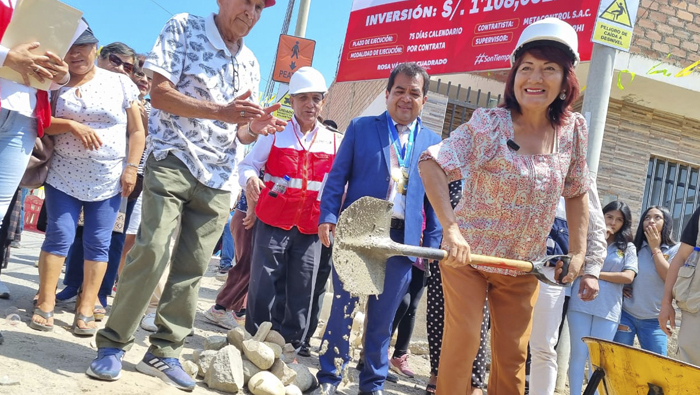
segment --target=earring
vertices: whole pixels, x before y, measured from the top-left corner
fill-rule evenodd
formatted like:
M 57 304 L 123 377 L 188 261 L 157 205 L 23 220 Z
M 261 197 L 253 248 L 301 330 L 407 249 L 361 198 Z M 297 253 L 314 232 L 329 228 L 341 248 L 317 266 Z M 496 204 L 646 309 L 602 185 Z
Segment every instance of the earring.
M 562 101 L 566 99 L 567 95 L 566 97 L 566 93 L 564 90 L 559 96 L 559 97 Z

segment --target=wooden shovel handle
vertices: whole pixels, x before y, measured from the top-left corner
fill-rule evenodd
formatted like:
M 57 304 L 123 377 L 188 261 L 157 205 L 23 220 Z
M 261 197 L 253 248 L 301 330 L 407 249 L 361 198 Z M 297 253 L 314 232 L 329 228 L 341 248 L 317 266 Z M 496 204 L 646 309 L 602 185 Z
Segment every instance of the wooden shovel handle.
M 512 269 L 528 273 L 533 271 L 534 266 L 532 262 L 487 256 L 475 254 L 471 254 L 471 258 L 472 264 L 476 264 L 494 267 L 506 268 L 507 269 Z

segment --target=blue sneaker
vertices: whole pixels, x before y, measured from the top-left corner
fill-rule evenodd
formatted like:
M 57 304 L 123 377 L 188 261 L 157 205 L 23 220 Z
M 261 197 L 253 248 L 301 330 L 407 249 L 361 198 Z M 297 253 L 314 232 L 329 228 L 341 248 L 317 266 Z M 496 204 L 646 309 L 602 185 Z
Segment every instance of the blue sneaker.
M 121 376 L 122 362 L 125 353 L 123 350 L 116 348 L 99 348 L 97 358 L 93 360 L 86 372 L 88 376 L 101 380 L 112 381 L 118 380 Z
M 183 369 L 178 358 L 161 358 L 147 352 L 142 361 L 137 364 L 136 370 L 142 373 L 159 378 L 166 383 L 174 386 L 179 389 L 187 391 L 191 391 L 195 388 L 196 382 Z

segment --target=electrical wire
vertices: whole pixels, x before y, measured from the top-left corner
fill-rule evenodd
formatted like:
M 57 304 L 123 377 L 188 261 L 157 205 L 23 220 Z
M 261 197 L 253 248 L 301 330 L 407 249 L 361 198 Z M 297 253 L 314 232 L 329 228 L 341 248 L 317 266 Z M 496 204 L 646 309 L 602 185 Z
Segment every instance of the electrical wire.
M 173 13 L 168 10 L 160 4 L 154 0 L 149 0 L 153 3 L 167 13 L 172 16 L 174 15 Z

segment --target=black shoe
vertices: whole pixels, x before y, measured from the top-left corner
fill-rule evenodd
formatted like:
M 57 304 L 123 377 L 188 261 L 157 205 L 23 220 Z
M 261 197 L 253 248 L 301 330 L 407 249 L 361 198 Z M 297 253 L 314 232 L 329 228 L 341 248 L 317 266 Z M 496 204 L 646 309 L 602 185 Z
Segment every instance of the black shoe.
M 399 379 L 397 375 L 390 372 L 388 372 L 387 375 L 386 381 L 388 381 L 394 383 L 398 383 Z
M 364 362 L 363 360 L 359 360 L 356 365 L 355 369 L 359 371 L 362 371 L 364 368 Z
M 337 391 L 337 387 L 332 384 L 328 383 L 323 383 L 311 394 L 314 395 L 335 395 Z
M 310 351 L 310 346 L 308 342 L 306 341 L 304 341 L 301 345 L 299 350 L 297 354 L 303 357 L 309 357 L 311 356 Z
M 358 392 L 358 395 L 383 395 L 383 391 L 381 390 L 374 390 L 376 391 L 366 392 L 361 392 L 363 391 Z

